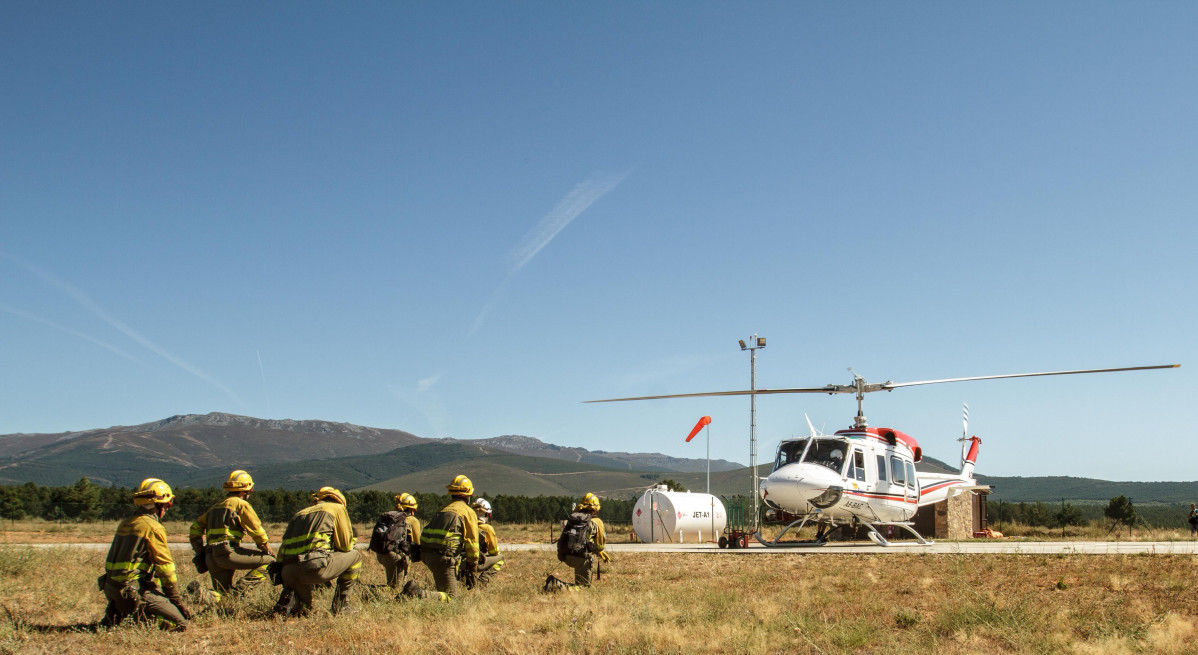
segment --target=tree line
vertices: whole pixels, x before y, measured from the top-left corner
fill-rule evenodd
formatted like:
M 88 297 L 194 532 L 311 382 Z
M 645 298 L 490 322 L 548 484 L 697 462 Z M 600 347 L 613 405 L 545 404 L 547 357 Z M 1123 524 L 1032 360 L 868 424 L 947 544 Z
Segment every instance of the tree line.
M 122 519 L 131 512 L 133 489 L 95 485 L 85 477 L 72 485 L 61 487 L 45 487 L 30 482 L 17 486 L 0 486 L 0 518 L 7 520 L 38 518 L 53 521 L 87 522 Z M 565 520 L 579 498 L 572 496 L 483 495 L 492 505 L 494 523 L 535 523 Z M 255 489 L 251 502 L 262 522 L 284 523 L 290 520 L 294 513 L 312 503 L 311 494 L 316 490 Z M 373 523 L 379 514 L 394 509 L 394 494 L 375 490 L 345 492 L 350 518 L 356 523 Z M 172 514 L 182 520 L 194 518 L 225 497 L 227 492 L 218 487 L 176 489 Z M 629 522 L 635 499 L 603 499 L 601 515 L 607 523 L 625 524 Z M 418 503 L 417 516 L 426 522 L 451 500 L 448 495 L 413 493 Z
M 990 523 L 1016 523 L 1027 526 L 1056 528 L 1087 525 L 1094 522 L 1109 521 L 1115 524 L 1130 527 L 1143 526 L 1159 528 L 1187 528 L 1188 505 L 1180 504 L 1148 504 L 1136 506 L 1128 497 L 1120 495 L 1111 498 L 1107 505 L 1095 504 L 1076 505 L 1063 501 L 1059 503 L 1029 502 L 1014 503 L 998 501 L 987 502 L 987 515 Z

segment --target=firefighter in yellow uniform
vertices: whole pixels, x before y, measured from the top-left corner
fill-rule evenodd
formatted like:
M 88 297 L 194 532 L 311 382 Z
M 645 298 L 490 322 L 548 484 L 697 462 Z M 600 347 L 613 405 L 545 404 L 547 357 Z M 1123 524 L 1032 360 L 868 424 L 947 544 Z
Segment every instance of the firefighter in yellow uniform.
M 477 582 L 480 587 L 486 586 L 491 580 L 504 567 L 504 561 L 499 549 L 497 536 L 491 524 L 492 508 L 489 502 L 482 498 L 478 498 L 471 505 L 478 517 L 480 540 L 480 554 L 477 578 Z
M 108 601 L 105 616 L 100 625 L 108 627 L 117 626 L 126 616 L 141 620 L 157 618 L 160 627 L 177 630 L 185 630 L 192 615 L 179 592 L 175 565 L 168 546 L 166 532 L 160 521 L 173 502 L 174 496 L 169 485 L 156 477 L 143 480 L 133 495 L 133 501 L 138 510 L 136 514 L 122 520 L 118 526 L 105 561 L 105 572 L 98 582 Z
M 189 535 L 191 546 L 197 555 L 196 562 L 202 557 L 212 582 L 212 598 L 217 601 L 230 595 L 240 596 L 266 579 L 268 566 L 275 561 L 268 537 L 255 511 L 247 500 L 255 485 L 252 478 L 244 469 L 232 472 L 223 486 L 228 496 L 210 508 L 191 525 Z M 257 551 L 242 547 L 241 541 L 246 534 L 256 543 Z M 249 570 L 234 586 L 233 577 L 237 570 Z M 188 590 L 198 595 L 199 583 L 194 581 Z
M 477 514 L 468 504 L 474 490 L 472 483 L 465 475 L 459 475 L 446 487 L 453 500 L 432 519 L 422 532 L 421 558 L 433 575 L 436 591 L 423 591 L 413 580 L 409 580 L 401 593 L 405 596 L 417 598 L 431 598 L 449 602 L 459 591 L 457 576 L 459 572 L 469 574 L 477 570 L 479 555 L 479 531 Z
M 573 585 L 551 575 L 547 577 L 543 590 L 547 592 L 554 592 L 562 590 L 574 591 L 591 586 L 592 576 L 596 557 L 604 561 L 611 561 L 606 551 L 606 537 L 603 522 L 597 516 L 600 510 L 599 498 L 594 493 L 587 493 L 576 506 L 568 521 L 558 542 L 558 559 L 573 568 L 575 573 Z M 580 539 L 576 541 L 570 539 L 570 535 L 579 535 Z
M 407 539 L 411 553 L 397 552 L 376 553 L 377 560 L 384 567 L 387 585 L 395 589 L 408 574 L 411 561 L 419 561 L 419 552 L 422 532 L 420 520 L 414 515 L 419 507 L 414 496 L 409 493 L 402 493 L 394 497 L 397 512 L 402 514 L 406 525 Z
M 315 585 L 337 579 L 336 590 L 331 606 L 333 615 L 351 610 L 349 603 L 350 590 L 360 575 L 363 562 L 362 553 L 354 549 L 355 539 L 344 496 L 339 490 L 325 486 L 313 495 L 314 504 L 296 513 L 285 530 L 279 552 L 279 559 L 282 566 L 280 574 L 284 589 L 275 608 L 275 613 L 287 613 L 293 596 L 299 601 L 298 614 L 306 614 L 311 611 L 313 589 Z

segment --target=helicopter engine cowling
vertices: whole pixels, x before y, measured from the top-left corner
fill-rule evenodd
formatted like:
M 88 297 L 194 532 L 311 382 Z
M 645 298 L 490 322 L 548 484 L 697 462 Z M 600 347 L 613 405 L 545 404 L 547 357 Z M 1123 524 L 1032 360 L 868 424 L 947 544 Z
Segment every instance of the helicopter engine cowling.
M 780 467 L 761 482 L 761 494 L 769 506 L 781 509 L 791 513 L 804 514 L 816 510 L 825 510 L 834 507 L 842 501 L 844 481 L 841 475 L 822 465 L 804 462 L 791 464 Z

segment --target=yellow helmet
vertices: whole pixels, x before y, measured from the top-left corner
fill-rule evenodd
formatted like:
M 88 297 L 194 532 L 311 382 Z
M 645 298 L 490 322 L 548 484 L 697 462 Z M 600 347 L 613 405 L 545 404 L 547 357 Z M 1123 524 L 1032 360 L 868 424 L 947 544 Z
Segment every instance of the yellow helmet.
M 599 512 L 600 510 L 600 502 L 598 497 L 594 494 L 588 492 L 578 504 L 577 506 L 577 510 Z
M 163 505 L 169 507 L 173 505 L 174 495 L 169 485 L 160 479 L 154 478 L 147 478 L 141 482 L 138 488 L 133 495 L 134 504 L 138 506 Z
M 314 501 L 321 501 L 336 502 L 343 505 L 347 505 L 346 499 L 343 493 L 339 490 L 330 486 L 326 486 L 319 489 L 312 497 Z
M 455 496 L 463 495 L 468 496 L 473 495 L 474 489 L 473 484 L 467 476 L 463 475 L 458 475 L 447 487 L 450 495 Z
M 411 511 L 417 510 L 417 500 L 411 493 L 402 493 L 394 497 L 396 508 L 400 510 Z
M 252 491 L 254 486 L 254 482 L 250 474 L 243 470 L 235 470 L 230 474 L 228 479 L 223 485 L 224 491 L 233 492 Z

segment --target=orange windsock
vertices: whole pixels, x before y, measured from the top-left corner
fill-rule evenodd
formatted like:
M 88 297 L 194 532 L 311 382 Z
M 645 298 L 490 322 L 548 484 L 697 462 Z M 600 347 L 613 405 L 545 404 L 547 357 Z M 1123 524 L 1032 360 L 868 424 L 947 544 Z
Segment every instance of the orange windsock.
M 701 429 L 711 423 L 711 416 L 703 416 L 696 424 L 688 436 L 685 441 L 688 442 L 701 431 Z

